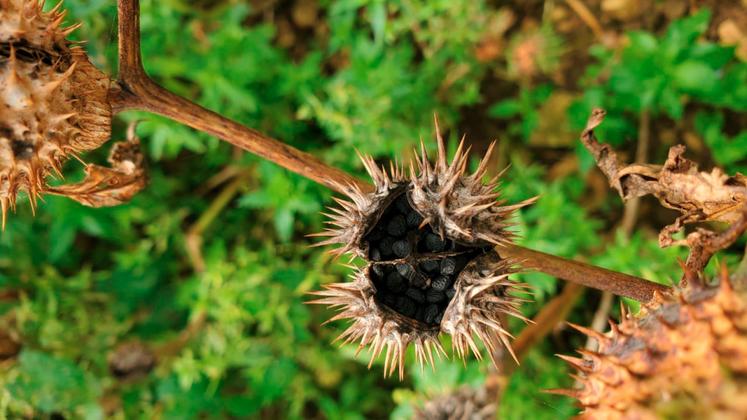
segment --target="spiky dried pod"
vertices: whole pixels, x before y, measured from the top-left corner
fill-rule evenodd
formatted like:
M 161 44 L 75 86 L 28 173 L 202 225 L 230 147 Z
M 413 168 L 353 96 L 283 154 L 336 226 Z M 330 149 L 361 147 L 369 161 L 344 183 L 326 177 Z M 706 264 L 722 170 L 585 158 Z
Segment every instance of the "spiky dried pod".
M 82 48 L 65 39 L 78 25 L 65 28 L 61 27 L 66 12 L 60 10 L 61 3 L 49 12 L 43 12 L 43 1 L 0 0 L 0 188 L 0 202 L 4 219 L 7 209 L 14 207 L 19 190 L 27 191 L 33 207 L 36 199 L 46 188 L 45 178 L 52 172 L 60 176 L 63 162 L 81 152 L 97 148 L 109 139 L 112 112 L 107 98 L 110 80 L 90 63 Z
M 341 245 L 332 252 L 338 255 L 348 254 L 369 258 L 369 243 L 364 236 L 370 233 L 394 200 L 404 195 L 409 206 L 416 212 L 418 223 L 423 226 L 428 225 L 443 239 L 449 239 L 464 245 L 479 247 L 506 244 L 512 242 L 511 217 L 515 211 L 534 202 L 534 198 L 512 205 L 506 205 L 500 200 L 499 183 L 500 173 L 487 182 L 482 181 L 487 172 L 495 142 L 491 143 L 476 171 L 470 175 L 466 171 L 471 147 L 464 148 L 464 137 L 460 142 L 451 163 L 447 162 L 445 144 L 436 121 L 436 135 L 438 150 L 435 166 L 430 163 L 425 147 L 422 141 L 419 156 L 417 150 L 415 162 L 409 162 L 409 176 L 402 166 L 395 161 L 390 163 L 389 171 L 377 165 L 371 156 L 359 156 L 374 183 L 373 192 L 364 192 L 356 185 L 341 185 L 339 189 L 347 191 L 348 200 L 336 199 L 341 208 L 330 208 L 334 213 L 328 215 L 332 227 L 315 236 L 329 237 L 318 245 Z
M 445 146 L 437 127 L 438 153 L 436 165 L 430 165 L 423 145 L 421 154 L 408 177 L 400 165 L 392 163 L 389 172 L 377 166 L 371 157 L 361 157 L 374 182 L 374 191 L 364 192 L 355 186 L 346 186 L 350 200 L 337 200 L 341 207 L 332 209 L 332 228 L 315 236 L 330 236 L 319 244 L 341 244 L 333 253 L 362 257 L 368 265 L 355 273 L 352 282 L 329 285 L 316 294 L 323 297 L 312 302 L 337 307 L 341 312 L 331 319 L 351 319 L 353 324 L 340 336 L 344 343 L 360 341 L 359 350 L 371 345 L 371 364 L 385 350 L 385 375 L 391 375 L 398 367 L 399 377 L 403 377 L 404 354 L 409 344 L 414 344 L 416 358 L 421 366 L 433 363 L 433 352 L 445 355 L 438 338 L 440 333 L 451 335 L 453 351 L 462 358 L 472 352 L 480 359 L 479 341 L 483 342 L 492 361 L 496 363 L 495 354 L 502 345 L 510 351 L 508 332 L 500 317 L 507 314 L 523 319 L 517 307 L 521 300 L 513 296 L 513 291 L 524 286 L 507 279 L 513 263 L 499 257 L 492 246 L 510 242 L 511 234 L 508 230 L 510 213 L 532 200 L 513 206 L 503 206 L 497 200 L 497 178 L 484 185 L 481 180 L 487 170 L 490 149 L 474 174 L 466 175 L 467 153 L 462 139 L 451 165 L 446 163 Z
M 495 400 L 487 391 L 484 387 L 475 388 L 464 386 L 452 392 L 436 396 L 425 402 L 422 407 L 416 410 L 413 418 L 416 420 L 491 420 L 496 418 L 497 408 L 497 404 Z
M 744 419 L 747 412 L 747 294 L 732 289 L 727 275 L 723 275 L 719 286 L 704 286 L 697 281 L 671 296 L 659 296 L 644 307 L 639 315 L 633 316 L 624 313 L 622 323 L 612 324 L 612 331 L 605 335 L 576 326 L 580 330 L 598 341 L 599 348 L 597 352 L 579 351 L 584 358 L 561 356 L 583 374 L 578 378 L 582 387 L 577 390 L 560 392 L 577 398 L 583 408 L 581 418 L 606 419 L 711 418 L 716 419 Z

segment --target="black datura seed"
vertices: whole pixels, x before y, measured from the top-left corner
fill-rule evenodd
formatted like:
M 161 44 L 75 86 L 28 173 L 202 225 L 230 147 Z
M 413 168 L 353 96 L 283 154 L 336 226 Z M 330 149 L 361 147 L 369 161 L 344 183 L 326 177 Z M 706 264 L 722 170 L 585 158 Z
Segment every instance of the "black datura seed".
M 411 250 L 410 243 L 406 240 L 400 240 L 395 242 L 392 246 L 393 251 L 396 256 L 400 258 L 405 258 L 410 254 Z

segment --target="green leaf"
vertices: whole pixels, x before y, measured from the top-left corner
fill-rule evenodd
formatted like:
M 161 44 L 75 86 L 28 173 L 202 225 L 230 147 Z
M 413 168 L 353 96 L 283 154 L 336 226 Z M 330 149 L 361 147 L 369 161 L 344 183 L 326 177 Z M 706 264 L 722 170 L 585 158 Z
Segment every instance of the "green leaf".
M 697 92 L 707 92 L 711 90 L 716 83 L 718 76 L 717 72 L 706 63 L 700 61 L 688 60 L 678 65 L 673 72 L 673 82 L 682 89 L 686 91 Z
M 627 34 L 630 42 L 629 49 L 642 56 L 655 54 L 658 45 L 658 41 L 655 36 L 650 33 L 641 31 L 632 31 Z
M 507 99 L 497 103 L 489 108 L 489 115 L 493 117 L 501 118 L 505 118 L 513 116 L 519 113 L 520 109 L 520 105 L 518 101 L 514 99 Z
M 7 390 L 13 398 L 26 402 L 44 413 L 51 413 L 57 411 L 72 413 L 79 409 L 89 412 L 92 406 L 97 406 L 97 399 L 100 393 L 100 389 L 91 377 L 72 361 L 34 350 L 23 350 L 19 357 L 18 375 L 7 385 Z

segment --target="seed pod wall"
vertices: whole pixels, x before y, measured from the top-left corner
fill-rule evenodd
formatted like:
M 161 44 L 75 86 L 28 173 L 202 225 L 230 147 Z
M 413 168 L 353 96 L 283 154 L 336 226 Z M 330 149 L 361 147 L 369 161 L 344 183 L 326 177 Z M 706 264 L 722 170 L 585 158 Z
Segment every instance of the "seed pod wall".
M 439 339 L 440 332 L 450 335 L 454 352 L 463 359 L 470 351 L 481 358 L 478 342 L 484 343 L 489 357 L 496 364 L 495 354 L 501 345 L 511 352 L 508 332 L 500 315 L 507 314 L 524 320 L 517 307 L 520 301 L 512 292 L 525 286 L 509 280 L 513 262 L 501 258 L 492 248 L 511 242 L 510 217 L 517 208 L 530 204 L 533 200 L 507 206 L 499 199 L 498 176 L 485 183 L 481 180 L 487 171 L 493 143 L 475 173 L 467 174 L 469 151 L 461 140 L 451 164 L 447 163 L 445 144 L 436 124 L 438 148 L 436 163 L 432 166 L 422 143 L 420 154 L 409 166 L 409 175 L 398 163 L 392 163 L 389 170 L 379 167 L 370 156 L 361 158 L 375 185 L 374 191 L 366 192 L 355 186 L 346 186 L 350 192 L 348 200 L 337 200 L 340 205 L 329 214 L 331 227 L 317 236 L 328 237 L 319 245 L 338 245 L 333 254 L 362 258 L 367 264 L 352 275 L 352 281 L 328 285 L 312 303 L 331 305 L 341 311 L 331 320 L 348 319 L 353 323 L 339 337 L 344 343 L 359 342 L 358 351 L 370 346 L 370 366 L 381 353 L 385 353 L 384 372 L 389 376 L 398 368 L 399 378 L 403 377 L 405 352 L 410 344 L 414 345 L 416 359 L 421 366 L 434 363 L 433 353 L 446 355 Z

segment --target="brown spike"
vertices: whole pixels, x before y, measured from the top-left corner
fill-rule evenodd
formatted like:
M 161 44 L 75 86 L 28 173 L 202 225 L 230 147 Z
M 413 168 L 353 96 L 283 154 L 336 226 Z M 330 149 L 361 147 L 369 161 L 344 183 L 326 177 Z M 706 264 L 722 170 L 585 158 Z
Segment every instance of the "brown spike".
M 602 343 L 609 342 L 610 338 L 603 334 L 599 332 L 589 328 L 584 327 L 580 325 L 568 322 L 567 321 L 567 325 L 574 329 L 591 338 L 595 339 L 598 343 Z
M 580 391 L 576 390 L 564 389 L 546 389 L 542 390 L 542 392 L 550 394 L 559 395 L 576 399 L 581 395 Z
M 434 113 L 434 122 L 436 133 L 437 144 L 438 148 L 437 163 L 437 168 L 441 171 L 445 171 L 447 167 L 447 154 L 445 144 L 439 126 L 437 114 Z
M 483 158 L 480 162 L 478 168 L 472 176 L 476 182 L 479 182 L 487 171 L 487 166 L 489 162 L 496 144 L 496 141 L 492 141 L 488 147 L 485 154 Z M 500 176 L 504 172 L 501 172 Z
M 563 360 L 570 365 L 576 369 L 585 372 L 591 371 L 590 367 L 589 367 L 584 359 L 579 358 L 565 355 L 561 354 L 556 354 L 556 356 Z

